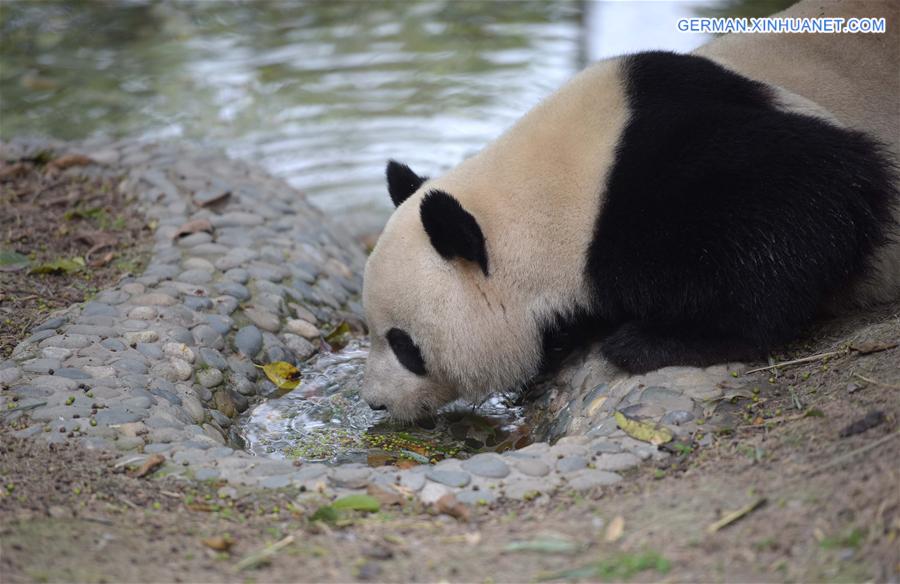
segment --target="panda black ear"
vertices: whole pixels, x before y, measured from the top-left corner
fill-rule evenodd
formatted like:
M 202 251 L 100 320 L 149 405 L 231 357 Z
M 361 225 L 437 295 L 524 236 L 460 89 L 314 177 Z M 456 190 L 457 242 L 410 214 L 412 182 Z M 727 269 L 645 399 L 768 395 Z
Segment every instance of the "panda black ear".
M 430 190 L 422 200 L 420 208 L 421 219 L 425 230 L 433 246 L 442 257 L 448 260 L 458 257 L 475 262 L 480 266 L 485 276 L 489 276 L 488 267 L 488 260 L 484 235 L 475 218 L 462 207 L 458 200 L 444 191 Z
M 386 169 L 386 175 L 388 186 L 388 190 L 395 207 L 400 205 L 420 187 L 428 178 L 419 176 L 406 165 L 389 159 Z

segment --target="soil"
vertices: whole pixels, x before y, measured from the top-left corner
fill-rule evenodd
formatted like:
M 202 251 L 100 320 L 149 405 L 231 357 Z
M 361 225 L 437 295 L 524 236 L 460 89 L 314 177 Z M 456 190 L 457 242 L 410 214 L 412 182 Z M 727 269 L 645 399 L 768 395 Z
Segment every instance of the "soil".
M 413 581 L 531 581 L 549 579 L 671 581 L 896 581 L 900 576 L 900 355 L 900 303 L 862 316 L 819 325 L 782 357 L 791 359 L 833 350 L 838 354 L 783 369 L 750 374 L 759 391 L 739 404 L 745 414 L 736 427 L 702 438 L 661 465 L 643 464 L 618 485 L 583 494 L 565 493 L 524 502 L 504 502 L 463 512 L 449 503 L 442 512 L 410 502 L 368 514 L 354 510 L 321 522 L 312 518 L 325 499 L 298 498 L 297 490 L 233 492 L 221 484 L 132 477 L 112 456 L 66 446 L 50 448 L 13 438 L 8 427 L 0 438 L 0 568 L 4 582 L 63 581 Z M 240 563 L 275 543 L 270 558 Z
M 103 171 L 89 159 L 79 155 L 56 156 L 46 151 L 33 158 L 0 162 L 0 359 L 6 358 L 33 325 L 38 324 L 54 311 L 88 299 L 96 292 L 112 284 L 127 273 L 139 273 L 147 258 L 153 232 L 132 200 L 118 189 L 119 178 Z M 81 170 L 94 171 L 93 176 L 85 176 Z

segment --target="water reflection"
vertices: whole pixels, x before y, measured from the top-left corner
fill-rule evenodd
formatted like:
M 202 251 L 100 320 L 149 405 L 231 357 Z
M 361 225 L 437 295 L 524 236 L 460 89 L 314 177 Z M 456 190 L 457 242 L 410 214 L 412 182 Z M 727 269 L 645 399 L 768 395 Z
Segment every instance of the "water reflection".
M 431 174 L 445 169 L 488 142 L 577 69 L 580 40 L 577 3 L 465 1 L 328 1 L 316 2 L 4 3 L 0 19 L 4 119 L 0 137 L 36 132 L 74 139 L 97 133 L 118 136 L 141 134 L 150 138 L 184 137 L 226 147 L 232 154 L 258 161 L 309 193 L 315 203 L 330 210 L 354 210 L 346 219 L 377 226 L 389 210 L 381 178 L 385 159 L 396 156 Z

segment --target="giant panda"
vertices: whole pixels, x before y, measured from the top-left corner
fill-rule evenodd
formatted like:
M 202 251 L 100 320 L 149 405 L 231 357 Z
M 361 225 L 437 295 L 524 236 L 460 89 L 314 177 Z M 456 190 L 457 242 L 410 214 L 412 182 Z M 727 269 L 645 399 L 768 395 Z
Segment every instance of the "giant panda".
M 547 338 L 573 327 L 598 331 L 604 357 L 627 372 L 643 372 L 670 365 L 698 365 L 758 359 L 793 336 L 824 310 L 896 299 L 900 288 L 900 252 L 897 159 L 900 134 L 897 15 L 893 3 L 826 3 L 819 1 L 797 5 L 781 16 L 863 15 L 887 17 L 887 35 L 736 35 L 721 37 L 690 55 L 648 51 L 592 64 L 531 111 L 491 145 L 438 178 L 428 178 L 393 160 L 387 166 L 388 191 L 396 208 L 367 261 L 362 299 L 372 338 L 361 394 L 370 406 L 406 420 L 418 418 L 459 397 L 476 403 L 492 392 L 518 386 L 536 374 L 545 360 Z

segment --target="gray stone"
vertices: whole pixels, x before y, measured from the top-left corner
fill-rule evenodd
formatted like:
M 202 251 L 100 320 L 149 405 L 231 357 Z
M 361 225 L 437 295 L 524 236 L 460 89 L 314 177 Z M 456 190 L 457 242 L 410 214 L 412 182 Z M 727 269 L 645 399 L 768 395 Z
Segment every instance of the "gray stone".
M 490 491 L 486 490 L 481 490 L 477 491 L 471 490 L 467 490 L 456 493 L 456 499 L 460 502 L 469 505 L 486 505 L 492 503 L 496 500 L 496 495 Z
M 323 464 L 308 464 L 303 466 L 303 468 L 292 475 L 295 481 L 303 481 L 315 479 L 321 477 L 327 473 L 327 467 Z
M 335 468 L 329 478 L 332 484 L 338 487 L 358 489 L 359 488 L 364 488 L 368 483 L 369 478 L 371 474 L 371 470 L 364 467 L 355 467 L 346 465 Z
M 467 472 L 452 470 L 441 470 L 431 468 L 426 473 L 426 477 L 430 480 L 455 488 L 462 488 L 469 484 L 471 477 Z
M 261 225 L 264 219 L 258 215 L 250 213 L 237 211 L 234 211 L 217 216 L 214 216 L 211 220 L 215 228 L 240 227 L 249 227 Z
M 110 426 L 138 422 L 147 416 L 147 411 L 135 411 L 117 407 L 111 408 L 100 410 L 94 417 L 99 425 Z
M 568 482 L 568 487 L 577 491 L 583 491 L 602 486 L 614 484 L 622 480 L 621 476 L 615 473 L 603 470 L 589 469 L 584 469 L 571 476 Z
M 198 346 L 208 347 L 216 349 L 224 349 L 225 345 L 224 339 L 220 333 L 209 325 L 205 324 L 201 324 L 192 329 L 193 338 Z
M 117 305 L 126 302 L 129 298 L 129 294 L 119 290 L 109 290 L 99 293 L 95 299 L 98 302 L 110 305 Z
M 235 282 L 220 282 L 215 285 L 220 295 L 226 295 L 235 298 L 239 301 L 245 301 L 250 299 L 251 295 L 249 290 L 244 286 Z
M 262 335 L 257 327 L 252 325 L 241 328 L 236 334 L 234 338 L 234 345 L 237 350 L 248 357 L 253 358 L 262 348 L 263 340 Z
M 215 480 L 219 479 L 220 473 L 215 469 L 203 467 L 199 467 L 194 471 L 194 475 L 195 479 L 200 481 Z
M 291 484 L 292 475 L 280 475 L 265 478 L 259 483 L 261 487 L 274 489 L 286 487 Z
M 69 358 L 74 353 L 70 349 L 51 347 L 46 347 L 41 350 L 41 356 L 46 359 L 51 359 L 63 361 Z
M 196 269 L 187 270 L 178 275 L 178 281 L 200 285 L 208 283 L 212 280 L 212 275 L 208 271 Z
M 603 454 L 596 459 L 594 464 L 595 468 L 600 470 L 617 471 L 633 467 L 640 463 L 640 459 L 634 454 L 626 452 L 611 454 Z
M 201 347 L 198 351 L 202 363 L 214 368 L 222 370 L 227 369 L 228 365 L 226 361 L 219 351 L 205 347 Z
M 210 368 L 208 369 L 202 369 L 197 371 L 196 376 L 198 382 L 205 387 L 210 388 L 220 385 L 223 381 L 223 374 L 218 368 Z
M 158 344 L 148 343 L 137 343 L 135 348 L 148 359 L 158 360 L 163 358 L 163 352 Z
M 153 292 L 135 297 L 132 300 L 133 304 L 145 306 L 171 306 L 177 303 L 177 300 L 173 296 L 159 292 Z
M 245 308 L 244 313 L 257 327 L 263 330 L 271 332 L 277 332 L 280 328 L 280 320 L 276 315 L 257 308 Z
M 693 420 L 695 416 L 691 411 L 681 410 L 675 410 L 666 413 L 660 420 L 660 423 L 667 425 L 673 425 L 678 426 L 684 424 Z
M 209 310 L 214 307 L 214 303 L 209 297 L 199 296 L 187 295 L 183 298 L 183 302 L 186 307 L 192 310 L 197 311 Z
M 583 469 L 587 467 L 587 461 L 584 457 L 577 455 L 572 455 L 570 456 L 566 456 L 556 462 L 556 470 L 561 473 L 568 473 Z
M 252 262 L 246 269 L 252 278 L 259 280 L 266 280 L 272 282 L 278 282 L 282 280 L 288 275 L 286 270 L 274 265 L 262 262 Z
M 43 330 L 34 333 L 27 338 L 24 342 L 26 344 L 31 344 L 40 342 L 50 338 L 54 337 L 56 331 L 52 330 Z
M 304 360 L 313 355 L 316 351 L 316 347 L 307 340 L 295 334 L 285 333 L 283 336 L 285 346 L 293 352 L 299 360 Z
M 245 248 L 234 248 L 224 256 L 215 261 L 215 267 L 220 270 L 227 272 L 257 258 L 258 254 L 256 251 Z
M 86 304 L 82 312 L 82 316 L 104 315 L 107 316 L 118 317 L 118 310 L 109 304 L 93 301 Z
M 108 338 L 101 342 L 101 346 L 112 351 L 123 351 L 127 348 L 125 344 L 121 341 L 117 339 L 112 338 Z
M 602 439 L 591 443 L 589 450 L 595 454 L 613 454 L 621 452 L 622 450 L 621 446 L 617 443 Z
M 205 315 L 206 323 L 215 330 L 215 331 L 224 336 L 230 332 L 234 325 L 234 321 L 230 317 L 216 314 Z
M 56 317 L 48 319 L 41 324 L 32 328 L 30 332 L 34 333 L 47 330 L 54 330 L 59 328 L 65 324 L 66 320 L 64 317 Z
M 245 284 L 249 281 L 250 277 L 249 273 L 245 269 L 239 268 L 233 268 L 226 271 L 224 275 L 225 279 L 241 284 Z
M 26 372 L 33 373 L 46 374 L 61 367 L 61 363 L 59 360 L 51 359 L 31 359 L 33 360 L 25 361 L 22 365 L 22 370 Z
M 505 478 L 510 472 L 508 466 L 499 455 L 491 453 L 484 453 L 478 454 L 463 462 L 460 466 L 465 470 L 478 476 L 493 478 Z
M 12 366 L 14 367 L 9 367 L 0 369 L 0 385 L 9 385 L 18 380 L 21 375 L 21 371 L 18 367 Z
M 71 334 L 80 334 L 105 338 L 117 336 L 119 331 L 112 327 L 79 324 L 68 327 L 70 328 L 66 331 Z
M 148 372 L 147 362 L 133 358 L 121 358 L 111 364 L 119 373 L 131 373 L 144 374 Z
M 92 379 L 91 375 L 77 368 L 66 367 L 62 367 L 55 370 L 54 376 L 77 380 Z
M 215 308 L 218 313 L 226 316 L 234 312 L 237 308 L 239 304 L 237 299 L 231 296 L 223 295 L 224 296 L 219 296 L 213 299 L 215 303 Z
M 523 474 L 540 477 L 546 476 L 550 471 L 550 467 L 542 461 L 538 459 L 523 459 L 516 459 L 513 464 L 517 470 Z

